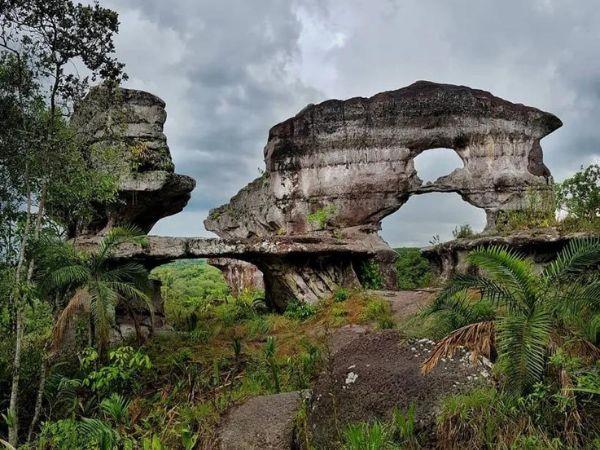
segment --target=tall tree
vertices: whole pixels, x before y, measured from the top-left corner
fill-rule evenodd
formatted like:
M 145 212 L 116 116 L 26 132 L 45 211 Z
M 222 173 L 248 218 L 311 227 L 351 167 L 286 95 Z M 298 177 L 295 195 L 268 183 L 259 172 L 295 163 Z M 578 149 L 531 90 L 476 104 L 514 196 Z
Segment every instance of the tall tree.
M 90 81 L 102 79 L 117 83 L 124 78 L 123 67 L 114 56 L 114 36 L 118 30 L 118 15 L 113 11 L 100 7 L 98 3 L 87 5 L 76 4 L 69 0 L 0 0 L 0 57 L 7 71 L 4 100 L 11 106 L 9 118 L 5 118 L 10 127 L 4 131 L 0 145 L 10 148 L 10 143 L 17 143 L 13 151 L 5 153 L 0 161 L 0 177 L 10 179 L 13 190 L 0 193 L 11 201 L 2 201 L 2 214 L 16 213 L 24 208 L 25 212 L 18 239 L 8 238 L 12 242 L 16 242 L 15 271 L 15 288 L 12 292 L 10 302 L 14 311 L 15 337 L 13 376 L 8 414 L 9 422 L 9 443 L 16 446 L 19 439 L 18 393 L 23 334 L 23 298 L 33 275 L 35 260 L 27 255 L 28 240 L 39 236 L 46 211 L 48 198 L 54 190 L 53 183 L 60 178 L 65 161 L 72 161 L 65 149 L 71 148 L 72 133 L 66 132 L 66 119 L 75 101 L 83 95 Z M 88 74 L 80 77 L 77 66 Z

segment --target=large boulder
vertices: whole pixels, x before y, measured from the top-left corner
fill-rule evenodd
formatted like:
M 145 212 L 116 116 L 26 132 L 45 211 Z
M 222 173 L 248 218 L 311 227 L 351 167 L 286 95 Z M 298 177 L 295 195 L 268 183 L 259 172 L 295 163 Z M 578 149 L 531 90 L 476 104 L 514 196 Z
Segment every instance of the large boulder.
M 147 233 L 159 219 L 180 212 L 188 202 L 196 181 L 190 177 L 174 173 L 174 167 L 163 129 L 166 118 L 165 104 L 163 100 L 147 92 L 122 88 L 109 88 L 106 84 L 92 88 L 90 92 L 76 107 L 71 122 L 86 149 L 86 157 L 92 166 L 118 177 L 118 204 L 111 208 L 98 210 L 95 218 L 78 230 L 71 230 L 71 234 L 79 233 L 88 235 L 101 234 L 110 227 L 126 223 L 136 225 Z
M 220 446 L 221 450 L 289 450 L 294 448 L 294 433 L 297 413 L 301 405 L 302 391 L 295 391 L 279 394 L 258 396 L 250 399 L 230 411 L 225 418 L 218 432 Z

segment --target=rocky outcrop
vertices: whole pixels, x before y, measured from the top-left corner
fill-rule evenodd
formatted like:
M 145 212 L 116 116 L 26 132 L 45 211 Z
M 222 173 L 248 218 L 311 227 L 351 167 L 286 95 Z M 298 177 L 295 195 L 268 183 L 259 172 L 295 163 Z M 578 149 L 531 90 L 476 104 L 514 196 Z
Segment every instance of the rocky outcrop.
M 388 288 L 394 288 L 393 251 L 377 235 L 382 219 L 399 209 L 411 196 L 431 192 L 457 192 L 468 202 L 487 211 L 488 229 L 494 229 L 499 212 L 525 208 L 531 195 L 550 196 L 553 184 L 551 174 L 543 162 L 540 140 L 563 124 L 556 116 L 534 108 L 506 101 L 487 92 L 466 87 L 420 81 L 402 89 L 378 94 L 370 98 L 353 98 L 345 101 L 329 100 L 317 105 L 309 105 L 295 116 L 273 127 L 264 150 L 266 169 L 263 175 L 246 186 L 225 205 L 210 211 L 205 227 L 223 238 L 252 239 L 271 239 L 275 236 L 312 235 L 315 239 L 330 236 L 346 241 L 368 241 L 375 248 L 373 257 L 379 264 Z M 305 263 L 309 258 L 286 261 L 287 266 L 264 271 L 267 291 L 275 285 L 276 290 L 301 299 L 311 299 L 331 291 L 330 279 L 320 280 L 312 274 L 307 284 L 302 276 L 315 271 L 327 273 L 326 265 L 332 265 L 336 282 L 355 282 L 350 272 L 354 268 L 353 256 L 346 259 L 330 258 L 308 268 Z M 454 149 L 465 166 L 426 185 L 420 180 L 414 168 L 414 158 L 426 150 L 441 147 Z
M 303 392 L 299 391 L 290 392 L 271 395 L 265 395 L 252 398 L 229 412 L 220 428 L 218 437 L 221 450 L 288 450 L 294 448 L 294 433 L 296 422 L 296 416 L 302 403 Z
M 227 258 L 212 258 L 208 260 L 209 264 L 221 270 L 231 291 L 235 297 L 247 289 L 254 291 L 260 291 L 264 290 L 263 273 L 254 265 L 244 261 Z
M 71 233 L 91 235 L 102 233 L 108 228 L 120 224 L 133 224 L 148 232 L 159 219 L 180 212 L 188 201 L 196 182 L 192 178 L 174 173 L 174 167 L 163 129 L 166 118 L 165 103 L 159 98 L 147 92 L 121 88 L 111 89 L 103 85 L 94 88 L 77 106 L 71 120 L 87 150 L 86 157 L 91 165 L 118 178 L 118 203 L 111 208 L 99 208 L 94 219 L 85 225 L 78 224 L 78 229 L 72 229 Z
M 454 240 L 422 249 L 422 253 L 430 262 L 436 274 L 443 280 L 447 280 L 457 273 L 469 273 L 475 269 L 468 264 L 467 257 L 469 252 L 479 247 L 485 247 L 493 245 L 504 246 L 518 252 L 529 260 L 540 270 L 556 258 L 556 256 L 571 240 L 592 237 L 593 234 L 584 232 L 563 234 L 555 229 L 542 229 L 538 230 L 527 230 L 504 236 L 484 236 Z
M 273 127 L 264 150 L 266 169 L 264 175 L 243 189 L 226 205 L 211 211 L 205 227 L 223 237 L 269 236 L 275 234 L 300 234 L 328 229 L 342 230 L 368 224 L 377 230 L 382 219 L 402 206 L 411 195 L 433 192 L 457 192 L 468 202 L 485 210 L 488 215 L 488 226 L 492 228 L 498 211 L 520 209 L 526 192 L 546 192 L 552 188 L 552 178 L 542 159 L 540 140 L 563 124 L 556 116 L 534 108 L 508 102 L 487 92 L 466 87 L 420 81 L 402 89 L 378 94 L 370 98 L 358 97 L 343 101 L 333 100 L 308 106 L 295 116 Z M 424 186 L 414 168 L 413 159 L 422 152 L 438 147 L 455 149 L 465 166 Z

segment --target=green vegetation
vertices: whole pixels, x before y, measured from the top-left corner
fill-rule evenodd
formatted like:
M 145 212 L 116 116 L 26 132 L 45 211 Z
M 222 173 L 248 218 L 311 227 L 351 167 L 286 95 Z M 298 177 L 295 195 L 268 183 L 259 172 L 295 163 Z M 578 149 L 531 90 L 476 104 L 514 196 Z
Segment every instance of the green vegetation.
M 370 423 L 362 422 L 351 424 L 344 430 L 343 437 L 343 450 L 389 450 L 419 448 L 419 439 L 416 434 L 415 411 L 414 405 L 411 405 L 406 412 L 396 409 L 393 412 L 391 421 L 387 423 L 377 421 Z
M 396 248 L 397 256 L 395 265 L 397 276 L 397 287 L 400 289 L 416 289 L 430 286 L 433 280 L 433 276 L 431 272 L 431 267 L 428 261 L 421 254 L 420 248 Z
M 185 331 L 194 329 L 199 316 L 210 305 L 218 301 L 223 301 L 230 298 L 230 290 L 223 277 L 222 273 L 216 268 L 207 264 L 205 260 L 181 260 L 155 268 L 151 273 L 150 278 L 161 281 L 161 294 L 164 301 L 165 314 L 169 323 L 179 330 Z M 260 293 L 253 293 L 252 295 L 260 296 Z
M 556 193 L 558 209 L 566 215 L 561 224 L 562 228 L 574 230 L 585 230 L 600 231 L 600 166 L 596 164 L 583 168 L 571 177 L 556 185 Z
M 383 277 L 378 263 L 374 259 L 370 259 L 361 262 L 358 267 L 357 275 L 362 286 L 366 289 L 371 289 L 375 290 L 382 289 L 383 285 Z
M 308 222 L 312 224 L 317 230 L 325 229 L 328 224 L 330 220 L 336 213 L 336 209 L 334 205 L 330 205 L 320 208 L 309 214 L 308 214 L 307 218 Z
M 456 239 L 467 238 L 473 237 L 475 234 L 469 224 L 464 224 L 457 227 L 455 228 L 452 233 L 454 238 Z

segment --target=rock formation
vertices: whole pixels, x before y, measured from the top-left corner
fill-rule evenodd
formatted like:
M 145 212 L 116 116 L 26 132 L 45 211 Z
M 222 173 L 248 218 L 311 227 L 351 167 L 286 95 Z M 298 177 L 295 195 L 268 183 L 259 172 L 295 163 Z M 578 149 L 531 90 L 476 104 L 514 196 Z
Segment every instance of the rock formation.
M 93 221 L 83 226 L 81 233 L 91 235 L 98 234 L 113 226 L 126 223 L 136 225 L 147 233 L 159 219 L 180 212 L 188 202 L 196 182 L 190 177 L 174 173 L 174 167 L 163 130 L 164 123 L 166 119 L 165 104 L 160 98 L 146 92 L 121 88 L 113 90 L 105 86 L 96 86 L 77 106 L 71 120 L 88 150 L 87 157 L 92 165 L 110 174 L 118 176 L 118 204 L 109 209 L 99 209 Z
M 420 81 L 399 90 L 381 93 L 369 98 L 353 98 L 345 101 L 331 100 L 308 106 L 295 116 L 273 127 L 264 150 L 266 169 L 264 175 L 243 189 L 226 205 L 211 211 L 205 226 L 222 237 L 245 238 L 255 236 L 267 237 L 276 234 L 301 234 L 335 228 L 340 231 L 358 226 L 378 228 L 381 220 L 401 207 L 411 195 L 429 192 L 457 192 L 468 202 L 485 210 L 488 216 L 488 227 L 492 228 L 498 211 L 521 208 L 526 191 L 548 191 L 552 186 L 552 178 L 542 159 L 540 140 L 563 124 L 556 116 L 537 109 L 506 101 L 486 92 L 465 87 Z M 426 150 L 441 147 L 455 149 L 465 166 L 424 186 L 414 168 L 413 159 Z
M 263 274 L 267 302 L 281 310 L 291 298 L 314 303 L 339 287 L 361 284 L 361 268 L 366 261 L 377 261 L 386 288 L 395 288 L 394 252 L 378 235 L 382 219 L 399 209 L 411 196 L 431 192 L 457 192 L 468 202 L 487 211 L 488 229 L 494 228 L 500 212 L 527 207 L 528 196 L 552 193 L 552 177 L 543 162 L 540 140 L 562 124 L 553 114 L 497 98 L 490 93 L 465 87 L 420 81 L 407 87 L 366 98 L 331 100 L 304 108 L 299 114 L 271 128 L 264 152 L 266 168 L 264 175 L 245 186 L 228 204 L 212 210 L 204 225 L 223 240 L 154 238 L 146 249 L 125 248 L 120 257 L 139 257 L 149 266 L 184 256 L 234 258 L 254 264 Z M 118 88 L 113 95 L 105 86 L 93 90 L 77 109 L 73 119 L 89 147 L 89 161 L 119 175 L 120 206 L 100 213 L 83 231 L 91 238 L 114 224 L 129 222 L 148 231 L 157 220 L 181 210 L 188 200 L 195 181 L 174 173 L 163 129 L 165 119 L 164 102 L 149 93 Z M 424 151 L 441 147 L 455 149 L 465 166 L 424 185 L 414 169 L 414 158 Z M 228 261 L 220 261 L 224 273 L 237 273 Z
M 580 232 L 562 234 L 555 229 L 545 229 L 543 230 L 526 230 L 505 236 L 482 236 L 473 238 L 457 239 L 422 249 L 422 253 L 430 262 L 436 274 L 442 280 L 447 280 L 457 273 L 468 273 L 475 270 L 466 260 L 469 252 L 481 246 L 501 245 L 517 251 L 532 262 L 540 271 L 548 264 L 555 259 L 557 254 L 572 240 L 593 237 L 594 233 Z
M 217 268 L 222 272 L 228 285 L 231 289 L 231 293 L 236 297 L 246 289 L 263 291 L 264 287 L 263 275 L 261 271 L 254 265 L 244 261 L 227 258 L 210 258 L 207 263 Z
M 329 100 L 317 105 L 309 105 L 295 116 L 273 127 L 264 150 L 266 169 L 263 175 L 246 186 L 226 204 L 211 211 L 204 225 L 222 238 L 253 239 L 271 239 L 275 236 L 311 235 L 315 237 L 332 236 L 342 241 L 362 241 L 371 247 L 390 287 L 394 280 L 391 264 L 395 254 L 377 234 L 382 219 L 396 211 L 413 195 L 435 192 L 455 192 L 468 202 L 487 211 L 488 229 L 494 229 L 499 212 L 525 208 L 528 196 L 552 193 L 552 177 L 543 162 L 540 140 L 563 124 L 556 116 L 534 108 L 506 101 L 486 92 L 465 87 L 420 81 L 402 89 L 378 94 L 370 98 L 353 98 L 345 101 Z M 327 258 L 318 262 L 305 255 L 273 266 L 266 258 L 261 263 L 268 295 L 275 297 L 293 296 L 310 301 L 355 278 L 356 258 Z M 441 147 L 455 149 L 465 167 L 424 185 L 414 169 L 413 159 L 424 151 Z

